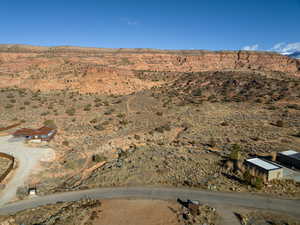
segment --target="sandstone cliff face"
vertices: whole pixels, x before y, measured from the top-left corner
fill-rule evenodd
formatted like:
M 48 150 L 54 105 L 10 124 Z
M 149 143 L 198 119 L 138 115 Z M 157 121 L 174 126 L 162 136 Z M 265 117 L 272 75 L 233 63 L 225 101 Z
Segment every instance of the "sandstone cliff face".
M 127 94 L 156 86 L 162 84 L 159 82 L 143 81 L 136 77 L 134 71 L 138 70 L 147 71 L 170 72 L 189 72 L 212 71 L 235 70 L 253 70 L 263 72 L 269 72 L 276 71 L 287 74 L 285 76 L 300 76 L 300 60 L 293 59 L 288 57 L 273 53 L 265 52 L 229 51 L 220 52 L 198 51 L 176 51 L 121 49 L 122 50 L 106 49 L 62 48 L 56 48 L 49 50 L 49 48 L 22 48 L 22 46 L 14 47 L 10 46 L 6 47 L 0 46 L 0 87 L 18 86 L 19 87 L 45 91 L 50 90 L 64 89 L 66 88 L 85 93 L 89 92 L 93 93 L 97 92 L 111 94 Z

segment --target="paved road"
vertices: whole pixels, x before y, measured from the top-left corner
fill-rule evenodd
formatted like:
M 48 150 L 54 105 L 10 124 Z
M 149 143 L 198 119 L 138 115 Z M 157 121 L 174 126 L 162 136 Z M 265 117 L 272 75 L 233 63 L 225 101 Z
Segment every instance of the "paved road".
M 14 175 L 13 177 L 6 186 L 4 190 L 0 194 L 0 206 L 14 199 L 18 187 L 23 186 L 33 169 L 38 164 L 40 160 L 47 160 L 53 157 L 54 152 L 50 149 L 40 148 L 32 148 L 25 146 L 22 139 L 15 139 L 10 136 L 0 136 L 0 151 L 11 155 L 15 157 L 17 161 L 18 165 L 17 169 L 14 171 Z
M 166 188 L 138 187 L 131 187 L 127 188 L 103 188 L 61 193 L 45 196 L 35 198 L 21 201 L 0 207 L 0 215 L 5 215 L 14 213 L 22 210 L 36 207 L 48 204 L 52 204 L 61 201 L 65 202 L 72 201 L 76 201 L 85 198 L 97 199 L 136 198 L 151 199 L 170 200 L 174 200 L 178 198 L 185 200 L 187 199 L 198 200 L 203 203 L 214 205 L 225 205 L 237 207 L 251 207 L 259 209 L 267 209 L 290 214 L 300 218 L 300 200 L 289 200 L 258 196 L 244 193 L 228 193 L 204 191 L 188 189 Z

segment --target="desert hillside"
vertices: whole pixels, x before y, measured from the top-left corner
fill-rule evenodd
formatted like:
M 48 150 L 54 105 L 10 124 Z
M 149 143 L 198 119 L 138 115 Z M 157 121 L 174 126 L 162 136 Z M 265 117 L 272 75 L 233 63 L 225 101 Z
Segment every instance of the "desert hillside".
M 236 156 L 241 162 L 250 157 L 265 157 L 269 158 L 277 152 L 292 149 L 300 152 L 300 62 L 295 59 L 269 52 L 249 52 L 169 51 L 150 49 L 108 49 L 65 47 L 39 47 L 15 45 L 1 45 L 0 50 L 0 129 L 22 121 L 22 125 L 5 133 L 11 133 L 20 127 L 31 128 L 38 128 L 46 122 L 53 124 L 57 127 L 57 135 L 46 145 L 54 149 L 55 157 L 40 163 L 38 169 L 17 192 L 17 198 L 27 198 L 27 187 L 34 184 L 40 195 L 64 191 L 101 187 L 157 185 L 163 186 L 190 187 L 220 191 L 253 192 L 299 198 L 300 194 L 299 184 L 291 179 L 281 180 L 265 184 L 261 182 L 255 183 L 246 180 L 244 168 L 236 168 L 232 161 Z
M 72 47 L 39 47 L 23 45 L 0 45 L 0 87 L 11 87 L 28 88 L 36 91 L 39 90 L 43 91 L 60 90 L 66 89 L 83 93 L 129 94 L 156 86 L 159 86 L 164 83 L 170 73 L 198 72 L 209 71 L 251 71 L 262 72 L 272 74 L 272 72 L 280 73 L 284 73 L 291 76 L 300 76 L 300 61 L 278 54 L 266 52 L 226 51 L 215 52 L 194 50 L 190 51 L 143 49 L 104 49 Z M 137 75 L 151 73 L 155 72 L 160 78 L 160 82 L 154 79 L 141 81 Z

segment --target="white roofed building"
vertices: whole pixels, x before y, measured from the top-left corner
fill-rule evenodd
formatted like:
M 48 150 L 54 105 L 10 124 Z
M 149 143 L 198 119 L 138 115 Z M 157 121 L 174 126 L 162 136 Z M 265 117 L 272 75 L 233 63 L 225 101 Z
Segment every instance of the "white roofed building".
M 273 180 L 276 179 L 281 179 L 283 176 L 283 170 L 280 166 L 264 160 L 259 158 L 253 158 L 245 160 L 245 163 L 248 168 L 248 169 L 252 170 L 252 175 L 254 172 L 254 175 L 266 177 L 267 181 Z
M 300 153 L 293 150 L 287 150 L 289 151 L 284 151 L 277 154 L 277 160 L 283 164 L 288 165 L 286 166 L 294 167 L 298 169 L 300 169 Z

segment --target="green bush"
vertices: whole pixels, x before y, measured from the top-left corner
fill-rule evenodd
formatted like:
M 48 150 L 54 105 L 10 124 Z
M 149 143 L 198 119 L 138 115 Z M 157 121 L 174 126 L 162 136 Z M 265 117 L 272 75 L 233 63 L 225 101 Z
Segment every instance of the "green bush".
M 75 114 L 76 110 L 74 108 L 70 108 L 66 110 L 66 113 L 70 116 L 76 115 Z
M 262 178 L 258 177 L 257 177 L 253 179 L 252 182 L 252 186 L 260 190 L 261 189 L 263 188 L 263 182 Z
M 57 127 L 54 121 L 52 120 L 46 120 L 45 122 L 44 120 L 44 124 L 43 122 L 44 126 L 51 128 L 56 129 Z
M 98 163 L 98 162 L 102 162 L 107 160 L 107 157 L 104 156 L 99 154 L 96 154 L 92 155 L 92 161 Z
M 233 144 L 231 148 L 231 154 L 230 152 L 229 158 L 232 160 L 239 160 L 241 157 L 241 147 L 237 144 Z

